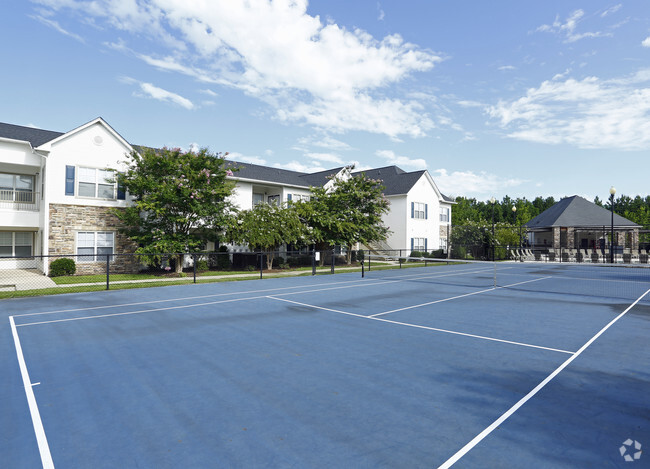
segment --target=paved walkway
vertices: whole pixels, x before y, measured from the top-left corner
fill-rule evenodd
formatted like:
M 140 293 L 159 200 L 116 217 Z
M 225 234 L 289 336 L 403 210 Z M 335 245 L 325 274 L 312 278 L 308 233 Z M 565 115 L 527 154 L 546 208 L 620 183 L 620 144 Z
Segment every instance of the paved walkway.
M 40 289 L 58 287 L 51 279 L 35 269 L 12 269 L 10 270 L 0 270 L 0 291 L 14 291 Z

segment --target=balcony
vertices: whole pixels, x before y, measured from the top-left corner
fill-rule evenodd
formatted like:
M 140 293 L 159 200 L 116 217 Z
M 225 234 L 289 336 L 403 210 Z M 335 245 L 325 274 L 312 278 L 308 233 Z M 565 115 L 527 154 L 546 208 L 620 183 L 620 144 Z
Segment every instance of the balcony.
M 16 190 L 0 189 L 0 209 L 4 210 L 25 211 L 38 212 L 40 207 L 40 193 L 36 192 L 20 190 Z

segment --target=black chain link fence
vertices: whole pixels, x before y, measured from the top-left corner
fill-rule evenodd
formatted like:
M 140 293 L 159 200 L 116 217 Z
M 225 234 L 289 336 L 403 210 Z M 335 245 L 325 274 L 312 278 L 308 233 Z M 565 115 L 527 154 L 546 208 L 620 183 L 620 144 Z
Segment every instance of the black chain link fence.
M 179 254 L 172 253 L 147 255 L 102 253 L 90 255 L 67 255 L 0 258 L 0 299 L 5 298 L 114 289 L 125 289 L 158 286 L 286 276 L 331 274 L 342 271 L 361 270 L 363 251 L 346 252 L 336 249 L 321 251 L 233 252 L 203 252 Z

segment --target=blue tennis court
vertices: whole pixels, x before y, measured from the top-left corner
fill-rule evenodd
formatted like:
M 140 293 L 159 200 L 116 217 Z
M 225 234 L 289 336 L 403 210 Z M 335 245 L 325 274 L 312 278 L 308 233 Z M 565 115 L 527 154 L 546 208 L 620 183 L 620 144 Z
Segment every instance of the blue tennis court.
M 650 270 L 638 268 L 536 265 L 509 263 L 459 263 L 395 270 L 371 269 L 363 278 L 357 273 L 111 291 L 2 301 L 4 383 L 0 402 L 3 427 L 0 449 L 6 467 L 108 468 L 123 467 L 374 467 L 642 467 L 650 461 L 641 446 L 650 444 L 650 349 Z

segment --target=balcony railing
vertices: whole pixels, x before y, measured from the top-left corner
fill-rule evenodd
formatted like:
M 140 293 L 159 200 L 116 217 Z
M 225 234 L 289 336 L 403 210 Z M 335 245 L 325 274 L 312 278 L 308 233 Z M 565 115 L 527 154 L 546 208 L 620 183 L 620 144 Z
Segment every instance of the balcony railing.
M 0 189 L 0 209 L 5 209 L 21 211 L 38 211 L 40 206 L 40 193 L 29 191 L 12 190 Z

